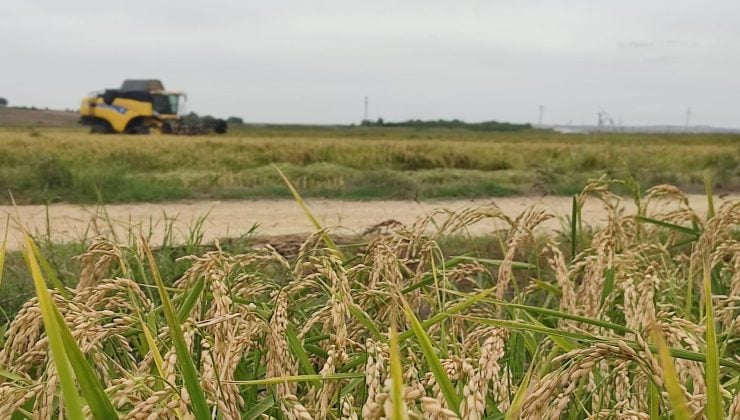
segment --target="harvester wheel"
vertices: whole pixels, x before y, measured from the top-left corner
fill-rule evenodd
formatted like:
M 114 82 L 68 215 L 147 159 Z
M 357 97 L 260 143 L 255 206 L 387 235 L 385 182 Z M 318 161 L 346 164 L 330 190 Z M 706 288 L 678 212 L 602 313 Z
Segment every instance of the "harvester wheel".
M 128 134 L 140 135 L 149 134 L 150 130 L 147 126 L 142 123 L 136 123 L 138 124 L 129 125 L 131 126 L 127 127 L 126 132 Z
M 150 132 L 150 128 L 144 125 L 139 125 L 135 127 L 134 134 L 142 134 L 140 135 L 149 134 Z
M 214 127 L 214 132 L 218 134 L 225 134 L 228 128 L 227 122 L 224 120 L 220 119 L 215 122 Z
M 91 134 L 110 134 L 114 132 L 114 131 L 110 125 L 110 124 L 105 121 L 97 121 L 91 126 L 90 131 Z
M 164 134 L 171 134 L 173 133 L 173 129 L 171 124 L 168 122 L 163 122 L 160 128 L 161 133 Z

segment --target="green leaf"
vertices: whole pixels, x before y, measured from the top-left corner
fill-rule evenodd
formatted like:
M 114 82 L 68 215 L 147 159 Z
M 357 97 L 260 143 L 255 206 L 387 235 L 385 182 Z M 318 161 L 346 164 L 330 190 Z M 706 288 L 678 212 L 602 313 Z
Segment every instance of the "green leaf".
M 45 258 L 36 244 L 31 240 L 31 245 L 36 256 L 38 263 L 43 270 L 46 277 L 54 288 L 63 296 L 68 299 L 71 298 L 71 295 L 59 278 L 56 272 L 49 262 Z
M 557 310 L 540 307 L 495 300 L 496 299 L 485 299 L 485 302 L 489 302 L 496 305 L 524 310 L 530 312 L 562 319 L 567 319 L 604 328 L 623 333 L 634 333 L 632 330 L 622 325 L 596 319 L 575 315 Z
M 537 279 L 535 280 L 534 281 L 536 286 L 545 291 L 557 297 L 561 297 L 562 295 L 562 291 L 557 287 L 551 284 L 541 280 Z
M 564 330 L 551 328 L 541 325 L 536 325 L 519 321 L 483 318 L 471 316 L 461 316 L 466 320 L 483 324 L 495 326 L 502 328 L 518 330 L 523 330 L 537 333 L 541 333 L 549 336 L 562 337 L 582 341 L 604 341 L 598 337 L 584 333 L 573 332 Z
M 603 305 L 606 299 L 611 293 L 614 287 L 615 277 L 615 272 L 613 267 L 607 267 L 605 274 L 605 282 L 604 287 L 602 290 L 602 294 L 600 300 L 600 306 Z
M 435 274 L 426 274 L 421 280 L 402 289 L 402 293 L 405 294 L 422 287 L 430 285 L 434 283 Z M 443 270 L 452 268 L 458 265 L 463 261 L 465 257 L 459 256 L 443 262 L 443 264 L 438 265 L 433 271 Z
M 577 347 L 574 343 L 571 342 L 566 338 L 551 334 L 547 334 L 550 339 L 554 342 L 562 349 L 566 352 L 570 351 Z M 526 313 L 527 316 L 534 325 L 541 327 L 546 327 L 529 313 Z
M 261 360 L 264 353 L 258 348 L 254 353 L 252 357 L 252 367 L 251 371 L 245 368 L 244 370 L 247 374 L 243 376 L 234 376 L 239 380 L 253 380 L 260 377 Z M 248 404 L 254 404 L 255 401 L 257 401 L 258 391 L 257 387 L 252 387 L 242 393 L 245 397 L 245 402 Z M 260 344 L 264 345 L 264 340 L 260 340 Z
M 509 329 L 530 331 L 550 335 L 556 335 L 581 341 L 592 342 L 612 342 L 615 340 L 605 337 L 601 337 L 583 333 L 572 332 L 529 324 L 517 321 L 503 320 L 485 318 L 469 316 L 462 316 L 462 318 L 470 321 Z M 700 353 L 682 349 L 670 348 L 670 352 L 672 357 L 705 363 L 708 359 L 707 355 Z M 740 370 L 740 363 L 730 360 L 720 358 L 718 361 L 719 365 L 731 368 L 736 370 Z M 632 348 L 639 351 L 642 349 L 635 341 L 623 340 Z M 657 353 L 657 348 L 653 345 L 649 345 L 650 349 L 653 353 Z
M 266 386 L 284 383 L 303 382 L 319 382 L 327 380 L 336 380 L 361 378 L 365 377 L 363 373 L 356 373 L 339 373 L 323 375 L 319 374 L 313 375 L 300 375 L 276 377 L 255 380 L 235 381 L 222 381 L 225 383 L 231 383 L 243 386 Z
M 299 363 L 299 368 L 302 374 L 309 375 L 315 375 L 316 373 L 304 348 L 299 339 L 293 326 L 289 324 L 286 330 L 286 338 L 290 349 L 293 355 L 295 356 Z
M 654 382 L 650 380 L 649 385 L 649 405 L 648 409 L 650 418 L 652 420 L 660 420 L 660 408 L 661 400 L 660 391 Z
M 54 312 L 64 345 L 72 367 L 80 384 L 80 387 L 87 401 L 91 412 L 96 419 L 117 419 L 118 415 L 106 393 L 103 385 L 95 374 L 89 363 L 80 349 L 67 326 L 59 310 L 54 306 Z
M 365 311 L 361 309 L 358 305 L 354 303 L 349 303 L 348 308 L 349 312 L 364 326 L 372 333 L 375 339 L 384 341 L 385 337 L 382 335 L 377 327 L 368 316 Z
M 685 396 L 681 388 L 668 347 L 660 332 L 656 326 L 653 331 L 653 338 L 657 346 L 660 365 L 663 369 L 663 375 L 665 379 L 665 386 L 668 392 L 671 404 L 671 408 L 673 412 L 674 419 L 679 420 L 689 420 L 690 418 Z
M 703 272 L 703 286 L 705 305 L 706 323 L 705 327 L 706 333 L 706 359 L 705 369 L 707 393 L 707 403 L 705 411 L 708 420 L 718 420 L 723 418 L 723 408 L 719 372 L 720 359 L 715 328 L 714 313 L 712 299 L 710 265 L 705 260 Z
M 139 320 L 146 342 L 147 342 L 148 350 L 152 353 L 154 362 L 157 369 L 157 371 L 161 378 L 165 378 L 163 367 L 164 362 L 155 340 L 151 332 L 148 324 L 139 316 Z
M 181 327 L 157 267 L 151 249 L 142 234 L 141 239 L 160 297 L 166 321 L 169 328 L 178 363 L 182 372 L 184 383 L 191 400 L 190 402 L 193 413 L 198 420 L 203 420 L 210 419 L 211 415 L 206 400 L 205 395 L 201 387 L 197 372 L 193 360 L 186 343 L 184 337 Z
M 362 384 L 364 384 L 365 378 L 363 377 L 361 378 L 355 378 L 350 380 L 349 383 L 340 390 L 340 397 L 343 397 L 350 393 L 354 391 L 354 389 L 361 385 Z
M 454 305 L 445 311 L 438 313 L 421 323 L 423 330 L 442 321 L 449 317 L 462 311 L 469 307 L 478 303 L 494 292 L 495 288 L 488 288 Z M 402 342 L 411 337 L 415 334 L 413 329 L 399 334 L 399 341 Z
M 250 408 L 250 409 L 241 416 L 242 420 L 254 420 L 260 418 L 262 414 L 274 406 L 275 402 L 273 395 L 268 395 Z
M 10 380 L 20 382 L 25 382 L 28 380 L 18 375 L 0 368 L 0 377 L 3 377 Z
M 322 348 L 316 345 L 308 343 L 304 343 L 304 347 L 306 351 L 311 353 L 312 354 L 320 357 L 327 358 L 328 356 L 328 352 Z
M 313 215 L 305 202 L 285 174 L 281 171 L 277 165 L 273 165 L 293 196 L 296 201 L 301 207 L 309 220 L 313 225 L 316 230 L 321 231 L 322 240 L 324 241 L 327 247 L 337 252 L 341 259 L 344 260 L 344 256 L 329 235 L 326 233 L 321 225 Z
M 7 240 L 9 228 L 9 215 L 6 220 L 4 238 L 2 243 L 0 246 L 0 287 L 2 284 L 3 275 L 4 269 L 4 264 L 6 252 L 7 244 Z
M 697 230 L 690 228 L 659 220 L 644 216 L 636 216 L 637 220 L 667 228 L 676 231 L 695 236 L 699 236 L 701 232 Z
M 475 261 L 480 263 L 493 265 L 496 266 L 500 266 L 503 262 L 503 260 L 497 260 L 467 256 L 458 256 L 454 258 L 462 260 L 471 261 Z M 512 264 L 512 268 L 519 269 L 534 269 L 537 267 L 528 263 L 514 261 Z
M 520 418 L 521 409 L 524 403 L 524 398 L 527 393 L 531 377 L 536 363 L 530 363 L 529 369 L 520 384 L 508 410 L 507 410 L 505 418 L 507 420 L 516 420 Z M 537 353 L 535 353 L 535 361 L 536 359 Z
M 694 278 L 694 258 L 690 258 L 689 260 L 688 275 L 686 281 L 686 291 L 684 313 L 684 317 L 690 319 L 694 305 L 693 302 L 693 290 L 695 285 Z M 692 246 L 691 252 L 693 255 L 694 249 Z M 701 303 L 697 306 L 701 307 Z
M 707 199 L 708 210 L 707 211 L 707 220 L 713 218 L 715 214 L 715 210 L 713 196 L 712 185 L 710 176 L 706 175 L 704 180 L 705 182 L 705 191 Z
M 180 323 L 185 322 L 201 294 L 205 286 L 205 277 L 201 277 L 193 284 L 192 289 L 186 292 L 186 296 L 178 312 L 178 319 Z
M 578 207 L 577 197 L 575 194 L 572 199 L 572 203 L 571 222 L 570 220 L 571 228 L 571 236 L 570 240 L 571 250 L 571 261 L 576 258 L 577 252 L 577 237 Z
M 349 372 L 353 370 L 366 363 L 367 358 L 367 354 L 363 353 L 351 358 L 345 363 L 340 367 L 340 372 Z M 328 355 L 321 357 L 327 357 Z
M 83 419 L 83 405 L 82 400 L 78 392 L 74 373 L 71 362 L 66 350 L 55 313 L 55 306 L 46 285 L 37 260 L 32 240 L 26 233 L 25 238 L 26 245 L 24 255 L 34 283 L 44 326 L 59 380 L 66 413 L 71 420 Z
M 434 349 L 430 338 L 425 331 L 424 328 L 408 306 L 404 303 L 404 311 L 411 326 L 411 330 L 416 337 L 423 353 L 424 357 L 440 388 L 440 389 L 446 400 L 449 408 L 459 416 L 460 398 L 452 384 L 450 379 L 442 365 Z
M 393 419 L 407 419 L 408 417 L 403 398 L 403 372 L 401 364 L 400 347 L 395 322 L 392 322 L 390 329 L 390 342 L 389 346 L 390 358 L 391 395 Z

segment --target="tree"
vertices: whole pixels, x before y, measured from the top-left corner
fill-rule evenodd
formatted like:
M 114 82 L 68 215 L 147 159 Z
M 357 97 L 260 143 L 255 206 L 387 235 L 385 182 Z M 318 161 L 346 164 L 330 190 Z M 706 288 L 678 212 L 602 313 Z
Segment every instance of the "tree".
M 0 107 L 4 107 L 8 106 L 8 102 L 6 98 L 0 97 Z
M 244 124 L 244 122 L 242 118 L 234 116 L 231 116 L 227 118 L 227 123 L 230 124 Z

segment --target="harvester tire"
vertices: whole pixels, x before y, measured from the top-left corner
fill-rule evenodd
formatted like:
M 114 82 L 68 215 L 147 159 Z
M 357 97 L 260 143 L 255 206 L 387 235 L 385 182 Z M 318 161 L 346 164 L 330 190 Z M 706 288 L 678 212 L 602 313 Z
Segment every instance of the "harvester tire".
M 168 122 L 163 122 L 160 128 L 160 132 L 163 134 L 171 134 L 173 133 L 173 129 L 171 124 Z
M 114 131 L 110 125 L 110 124 L 105 121 L 98 121 L 94 123 L 93 123 L 90 129 L 90 133 L 93 134 L 110 134 L 114 132 Z
M 228 128 L 227 122 L 224 120 L 217 120 L 214 125 L 214 132 L 218 134 L 225 134 Z
M 151 129 L 142 123 L 138 123 L 127 127 L 126 132 L 128 134 L 138 135 L 142 135 L 149 134 Z

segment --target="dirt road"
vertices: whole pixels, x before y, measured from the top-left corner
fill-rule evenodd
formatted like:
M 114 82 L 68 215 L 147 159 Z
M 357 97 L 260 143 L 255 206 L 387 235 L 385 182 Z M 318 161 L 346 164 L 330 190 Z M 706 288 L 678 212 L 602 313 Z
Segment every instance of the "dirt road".
M 30 232 L 43 235 L 49 234 L 54 241 L 80 240 L 99 234 L 107 234 L 110 230 L 105 215 L 106 211 L 120 239 L 125 237 L 131 231 L 138 235 L 139 227 L 144 233 L 153 232 L 153 243 L 161 240 L 167 220 L 172 220 L 177 239 L 187 238 L 189 229 L 199 217 L 206 217 L 203 227 L 204 240 L 241 236 L 257 223 L 260 235 L 280 235 L 313 232 L 312 226 L 298 204 L 291 200 L 255 200 L 251 201 L 211 201 L 110 205 L 104 208 L 64 204 L 20 206 L 16 210 L 9 206 L 0 206 L 0 215 L 18 216 Z M 359 233 L 372 226 L 391 219 L 404 223 L 412 223 L 416 218 L 433 209 L 441 207 L 455 210 L 494 203 L 510 216 L 515 216 L 531 205 L 536 205 L 558 216 L 542 226 L 547 229 L 558 229 L 571 210 L 571 197 L 512 197 L 504 198 L 432 202 L 394 201 L 341 201 L 317 199 L 308 201 L 311 211 L 324 226 L 338 227 Z M 583 221 L 592 225 L 601 225 L 606 214 L 600 204 L 592 199 L 583 210 Z M 18 249 L 21 237 L 16 222 L 12 221 L 7 246 Z M 692 207 L 700 213 L 706 212 L 706 198 L 702 195 L 689 196 Z M 490 223 L 479 223 L 471 228 L 472 234 L 484 234 L 498 227 Z M 717 205 L 726 200 L 739 198 L 735 195 L 717 200 Z M 0 233 L 4 231 L 4 223 L 0 221 Z

